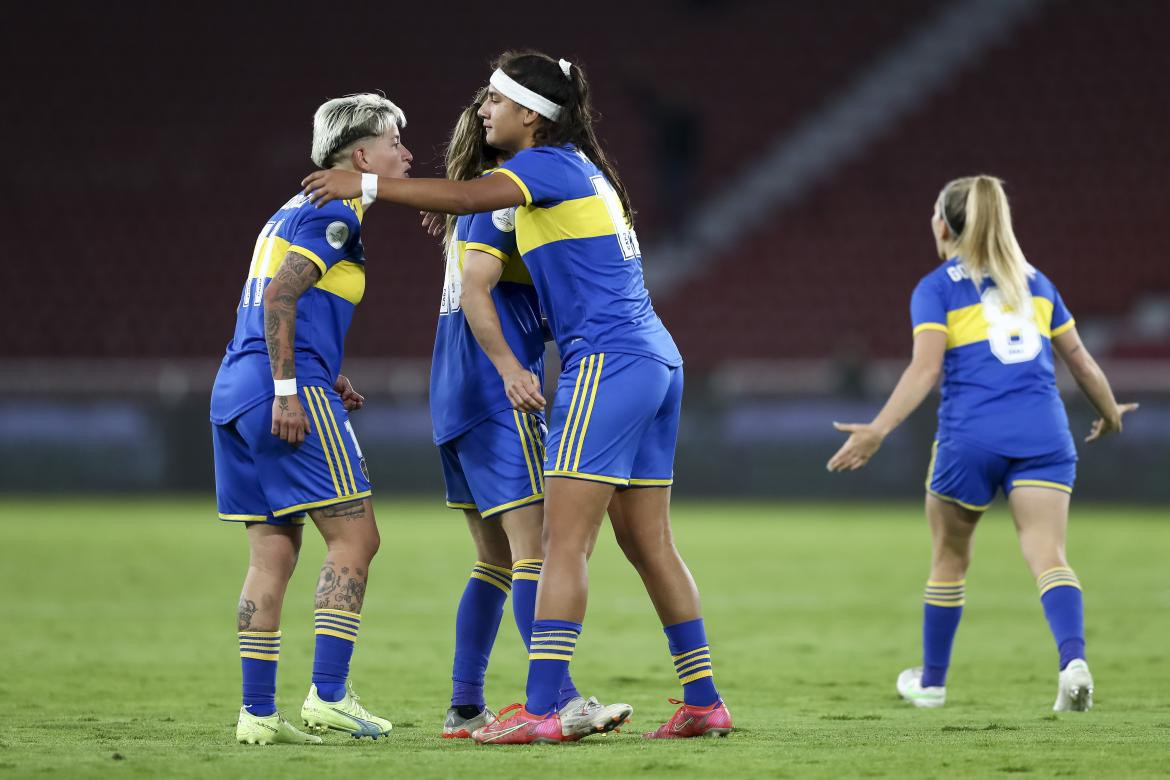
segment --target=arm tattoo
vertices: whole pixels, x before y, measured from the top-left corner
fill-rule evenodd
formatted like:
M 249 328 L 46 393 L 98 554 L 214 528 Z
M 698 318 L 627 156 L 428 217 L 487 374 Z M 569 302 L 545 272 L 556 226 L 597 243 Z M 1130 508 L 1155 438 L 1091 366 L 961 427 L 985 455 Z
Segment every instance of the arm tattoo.
M 243 631 L 251 629 L 252 619 L 257 609 L 256 603 L 254 601 L 241 597 L 238 608 L 238 630 Z
M 311 260 L 294 252 L 288 252 L 268 287 L 264 301 L 265 335 L 270 363 L 274 378 L 291 378 L 295 373 L 294 345 L 297 301 L 302 294 L 320 278 L 320 270 Z

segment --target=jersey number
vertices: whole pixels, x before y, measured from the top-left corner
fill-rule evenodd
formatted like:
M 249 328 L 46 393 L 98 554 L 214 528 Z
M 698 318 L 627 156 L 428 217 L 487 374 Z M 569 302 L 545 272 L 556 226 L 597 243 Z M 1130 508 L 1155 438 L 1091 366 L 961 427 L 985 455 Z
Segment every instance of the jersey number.
M 257 238 L 248 274 L 241 300 L 240 307 L 255 306 L 260 306 L 262 301 L 267 269 L 271 261 L 275 247 L 275 243 L 271 238 L 281 228 L 283 220 L 266 224 Z
M 443 292 L 440 308 L 440 315 L 445 315 L 459 311 L 461 304 L 461 273 L 459 268 L 458 247 L 453 237 L 447 252 Z
M 982 298 L 983 313 L 988 325 L 988 341 L 992 352 L 1003 364 L 1016 364 L 1033 360 L 1040 354 L 1042 347 L 1042 337 L 1034 318 L 1034 305 L 1031 295 L 1027 295 L 1021 303 L 1022 312 L 1005 310 L 1000 292 L 997 288 L 990 288 L 983 293 Z
M 634 229 L 628 226 L 624 210 L 617 192 L 604 176 L 598 175 L 591 177 L 596 193 L 604 202 L 614 227 L 614 231 L 622 251 L 624 259 L 629 260 L 640 256 L 640 249 Z

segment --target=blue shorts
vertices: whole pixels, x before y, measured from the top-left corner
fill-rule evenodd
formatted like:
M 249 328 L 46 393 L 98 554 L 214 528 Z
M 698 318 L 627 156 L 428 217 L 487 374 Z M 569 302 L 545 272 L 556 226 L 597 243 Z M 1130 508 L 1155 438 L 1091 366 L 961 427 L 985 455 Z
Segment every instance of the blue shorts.
M 1076 472 L 1076 451 L 1062 450 L 1041 456 L 1013 458 L 993 453 L 973 445 L 954 440 L 934 442 L 926 483 L 927 492 L 940 499 L 976 511 L 984 511 L 988 509 L 998 490 L 1002 489 L 1006 498 L 1014 487 L 1044 487 L 1072 493 Z
M 544 455 L 545 423 L 539 416 L 508 410 L 494 414 L 459 436 L 439 445 L 446 491 L 446 503 L 449 508 L 477 510 L 484 518 L 544 500 L 542 465 Z
M 618 353 L 597 353 L 583 358 L 575 365 L 566 366 L 562 371 L 554 400 L 545 467 L 545 477 L 565 477 L 609 483 L 621 487 L 665 487 L 671 485 L 683 390 L 683 370 L 646 357 Z
M 291 445 L 271 433 L 271 402 L 258 403 L 227 424 L 213 426 L 213 444 L 218 512 L 220 520 L 240 522 L 263 522 L 275 524 L 304 523 L 305 513 L 313 509 L 360 499 L 372 495 L 367 466 L 340 398 L 332 389 L 305 385 L 299 389 L 300 398 L 310 419 L 311 431 L 300 446 Z

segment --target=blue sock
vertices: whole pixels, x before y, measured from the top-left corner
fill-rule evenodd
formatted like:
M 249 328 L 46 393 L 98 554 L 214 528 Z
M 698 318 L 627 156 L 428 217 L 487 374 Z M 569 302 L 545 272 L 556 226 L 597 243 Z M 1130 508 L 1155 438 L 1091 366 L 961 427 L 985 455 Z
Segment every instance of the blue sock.
M 485 707 L 483 687 L 486 669 L 503 614 L 504 603 L 510 591 L 512 575 L 510 569 L 476 561 L 458 607 L 456 622 L 455 649 L 452 673 L 452 707 L 474 706 L 481 710 Z
M 945 686 L 955 636 L 962 614 L 965 597 L 965 579 L 955 582 L 928 581 L 925 592 L 923 626 L 923 675 L 921 681 L 922 687 L 940 687 Z
M 1082 589 L 1076 574 L 1068 567 L 1058 567 L 1042 573 L 1037 581 L 1041 594 L 1041 600 L 1046 617 L 1059 652 L 1059 667 L 1062 671 L 1072 660 L 1085 658 L 1085 648 Z
M 512 571 L 513 583 L 513 609 L 515 621 L 526 648 L 529 649 L 538 583 L 543 563 L 543 559 L 522 559 L 514 562 Z M 559 691 L 556 709 L 561 709 L 570 701 L 580 695 L 572 680 L 570 673 L 566 670 L 565 678 Z
M 344 698 L 350 662 L 360 626 L 361 618 L 359 614 L 342 610 L 326 609 L 316 609 L 315 614 L 315 647 L 312 677 L 318 695 L 323 701 L 336 702 Z
M 238 637 L 242 668 L 243 690 L 243 706 L 253 715 L 264 717 L 276 713 L 275 700 L 276 674 L 278 665 L 281 631 L 273 632 L 243 631 L 238 633 Z
M 556 710 L 561 690 L 564 684 L 577 640 L 582 628 L 581 624 L 558 620 L 537 620 L 533 622 L 529 651 L 529 669 L 526 692 L 527 698 L 525 707 L 528 712 L 537 715 L 545 715 Z
M 719 701 L 719 695 L 714 684 L 711 657 L 705 633 L 703 619 L 699 619 L 664 627 L 669 647 L 679 679 L 683 686 L 683 698 L 686 705 L 704 707 L 712 705 Z

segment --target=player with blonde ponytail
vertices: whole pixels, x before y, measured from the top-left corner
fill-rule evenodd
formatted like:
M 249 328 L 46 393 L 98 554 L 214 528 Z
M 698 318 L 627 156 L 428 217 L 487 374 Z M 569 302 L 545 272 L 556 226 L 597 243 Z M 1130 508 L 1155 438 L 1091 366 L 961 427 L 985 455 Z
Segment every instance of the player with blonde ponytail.
M 976 524 L 999 490 L 1005 494 L 1059 654 L 1058 692 L 1053 710 L 1088 710 L 1092 705 L 1093 681 L 1086 661 L 1081 583 L 1064 556 L 1069 506 L 1078 458 L 1055 380 L 1052 353 L 1058 353 L 1099 415 L 1085 442 L 1122 431 L 1122 417 L 1138 404 L 1117 404 L 1107 379 L 1079 339 L 1072 316 L 1051 281 L 1027 262 L 1013 232 L 1009 204 L 1000 179 L 983 175 L 953 180 L 944 187 L 935 204 L 930 223 L 942 264 L 920 281 L 910 301 L 914 340 L 913 358 L 882 410 L 869 424 L 834 424 L 851 436 L 827 464 L 830 471 L 856 470 L 867 464 L 887 435 L 919 406 L 942 375 L 938 430 L 926 481 L 926 511 L 933 542 L 931 569 L 924 596 L 923 666 L 903 671 L 896 682 L 899 694 L 917 707 L 941 707 L 946 701 L 946 676 L 965 597 L 965 581 Z

